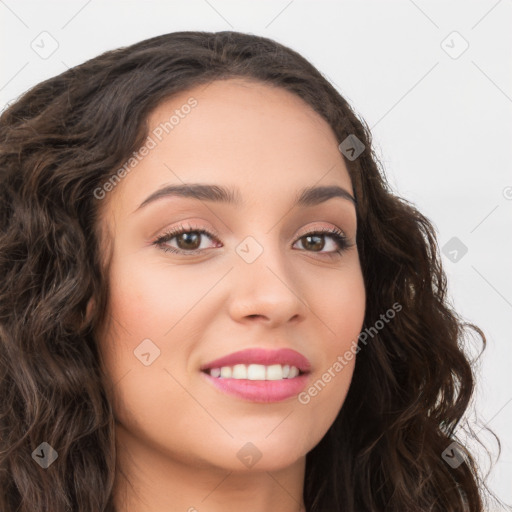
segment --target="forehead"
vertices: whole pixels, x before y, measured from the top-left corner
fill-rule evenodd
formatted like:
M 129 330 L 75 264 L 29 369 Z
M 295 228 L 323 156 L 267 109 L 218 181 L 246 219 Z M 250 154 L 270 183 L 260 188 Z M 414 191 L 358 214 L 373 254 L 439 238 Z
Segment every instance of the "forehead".
M 148 120 L 150 130 L 156 129 L 169 121 L 173 113 L 180 114 L 180 121 L 175 118 L 181 126 L 181 132 L 186 133 L 187 125 L 192 125 L 197 135 L 202 135 L 201 125 L 207 130 L 215 127 L 215 132 L 209 132 L 207 137 L 215 141 L 226 135 L 231 135 L 235 139 L 245 139 L 245 149 L 250 147 L 247 135 L 256 136 L 256 140 L 268 143 L 277 130 L 281 137 L 288 137 L 292 143 L 295 137 L 301 136 L 310 137 L 314 131 L 319 138 L 323 137 L 333 140 L 335 136 L 327 122 L 307 103 L 297 95 L 283 88 L 257 81 L 243 78 L 231 78 L 211 82 L 182 92 L 163 102 L 153 111 Z M 192 101 L 198 102 L 191 110 L 186 106 Z M 180 122 L 190 117 L 186 124 Z M 180 110 L 187 111 L 184 115 Z
M 183 91 L 157 106 L 146 121 L 152 147 L 114 192 L 118 193 L 123 189 L 123 201 L 128 207 L 137 206 L 152 192 L 163 185 L 198 182 L 224 185 L 240 189 L 245 203 L 250 203 L 252 197 L 261 202 L 262 197 L 277 201 L 305 187 L 337 184 L 352 192 L 350 178 L 339 150 L 336 137 L 328 123 L 298 96 L 284 89 L 254 81 L 238 79 L 219 80 Z

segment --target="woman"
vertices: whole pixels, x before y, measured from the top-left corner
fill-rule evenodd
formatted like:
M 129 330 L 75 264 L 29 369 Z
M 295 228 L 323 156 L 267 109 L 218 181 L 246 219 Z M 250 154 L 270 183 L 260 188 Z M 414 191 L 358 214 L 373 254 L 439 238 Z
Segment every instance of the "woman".
M 474 387 L 472 366 L 460 347 L 466 326 L 486 340 L 479 327 L 463 323 L 446 301 L 446 284 L 432 224 L 409 203 L 390 192 L 372 151 L 370 132 L 335 89 L 301 55 L 267 38 L 233 32 L 180 32 L 160 36 L 104 54 L 33 87 L 1 116 L 1 285 L 1 510 L 7 512 L 235 510 L 258 511 L 483 511 L 483 488 L 472 455 L 454 442 L 454 432 L 469 403 Z

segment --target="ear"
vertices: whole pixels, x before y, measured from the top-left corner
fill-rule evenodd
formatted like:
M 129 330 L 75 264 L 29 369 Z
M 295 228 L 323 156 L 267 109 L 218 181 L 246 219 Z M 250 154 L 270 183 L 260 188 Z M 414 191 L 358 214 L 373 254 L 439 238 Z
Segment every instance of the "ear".
M 91 319 L 93 308 L 94 308 L 96 303 L 94 299 L 95 298 L 91 298 L 88 303 L 86 309 L 86 313 L 84 321 L 84 323 L 89 323 Z
M 70 322 L 71 322 L 70 328 L 74 330 L 82 331 L 86 325 L 90 324 L 92 317 L 93 309 L 94 311 L 95 301 L 92 299 L 90 299 L 87 304 L 86 308 L 85 315 L 81 312 L 76 315 Z

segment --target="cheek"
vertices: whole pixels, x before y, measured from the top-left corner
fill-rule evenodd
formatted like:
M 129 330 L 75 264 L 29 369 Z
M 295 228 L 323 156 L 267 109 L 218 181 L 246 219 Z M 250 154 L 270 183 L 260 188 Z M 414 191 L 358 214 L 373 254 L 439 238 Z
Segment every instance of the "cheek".
M 171 337 L 175 340 L 188 339 L 187 322 L 178 323 L 193 303 L 194 287 L 200 287 L 197 282 L 191 284 L 184 279 L 178 268 L 158 267 L 135 257 L 113 262 L 111 269 L 109 307 L 111 323 L 101 336 L 101 349 L 106 372 L 113 386 L 113 405 L 117 422 L 124 426 L 131 434 L 163 446 L 171 447 L 173 437 L 184 439 L 199 437 L 196 427 L 200 422 L 190 425 L 186 414 L 178 415 L 177 410 L 187 411 L 191 401 L 189 396 L 173 377 L 177 378 L 178 382 L 183 382 L 183 376 L 175 373 L 173 366 L 184 365 L 188 348 L 179 342 L 170 346 L 165 340 Z M 176 325 L 175 329 L 168 333 Z
M 322 336 L 324 348 L 324 353 L 332 359 L 323 363 L 332 362 L 339 353 L 343 353 L 358 336 L 363 325 L 365 313 L 366 299 L 365 283 L 356 253 L 351 255 L 339 270 L 332 271 L 328 277 L 324 275 L 313 275 L 307 284 L 309 303 L 313 316 L 319 319 L 323 328 Z
M 325 434 L 339 413 L 349 389 L 355 365 L 358 349 L 358 338 L 364 323 L 366 296 L 364 281 L 358 260 L 349 261 L 336 277 L 329 281 L 323 280 L 323 294 L 318 290 L 314 296 L 315 302 L 311 306 L 323 325 L 322 354 L 313 379 L 303 393 L 298 396 L 298 401 L 308 412 L 313 417 L 317 418 L 315 428 L 318 436 Z
M 145 250 L 129 258 L 120 259 L 112 266 L 111 277 L 111 293 L 110 297 L 111 311 L 114 318 L 132 334 L 144 338 L 154 336 L 161 339 L 187 312 L 191 305 L 197 302 L 208 290 L 211 285 L 211 279 L 205 279 L 197 269 L 193 275 L 185 270 L 183 266 L 169 264 L 163 259 L 146 257 L 149 251 Z
M 135 430 L 146 421 L 138 418 L 147 417 L 147 425 L 178 425 L 175 412 L 165 405 L 172 403 L 185 405 L 191 398 L 169 374 L 175 375 L 181 383 L 186 368 L 187 358 L 193 343 L 181 343 L 194 337 L 193 329 L 197 329 L 198 321 L 191 310 L 212 286 L 212 276 L 195 268 L 193 274 L 182 265 L 171 265 L 161 258 L 148 258 L 148 249 L 131 254 L 115 257 L 112 263 L 109 276 L 110 286 L 109 304 L 110 324 L 99 336 L 101 340 L 100 346 L 107 373 L 115 387 L 117 417 L 122 423 L 134 422 Z M 146 366 L 143 361 L 147 352 L 146 362 L 152 361 Z
M 326 363 L 317 369 L 314 376 L 310 381 L 308 386 L 297 397 L 298 406 L 308 418 L 316 418 L 311 427 L 312 431 L 310 437 L 319 441 L 325 434 L 333 423 L 341 410 L 350 386 L 355 366 L 355 356 L 349 348 L 350 340 L 339 345 L 339 350 L 328 351 L 326 355 Z M 351 354 L 347 358 L 346 354 Z

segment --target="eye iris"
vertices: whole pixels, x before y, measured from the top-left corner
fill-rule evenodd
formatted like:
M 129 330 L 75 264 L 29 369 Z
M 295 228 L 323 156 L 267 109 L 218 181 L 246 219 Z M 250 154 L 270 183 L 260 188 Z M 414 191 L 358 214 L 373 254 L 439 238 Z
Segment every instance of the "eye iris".
M 186 249 L 193 250 L 199 248 L 200 244 L 200 240 L 201 234 L 194 232 L 189 232 L 187 233 L 183 233 L 177 236 L 178 245 L 181 249 L 188 250 Z M 185 245 L 179 243 L 183 240 L 185 240 Z M 188 244 L 192 242 L 192 246 Z
M 323 237 L 322 237 L 318 235 L 308 235 L 302 238 L 307 241 L 304 245 L 304 242 L 303 244 L 306 248 L 313 249 L 317 249 L 321 250 L 324 246 L 324 242 Z M 315 239 L 315 242 L 312 243 L 312 245 L 309 245 L 311 241 L 311 240 Z

